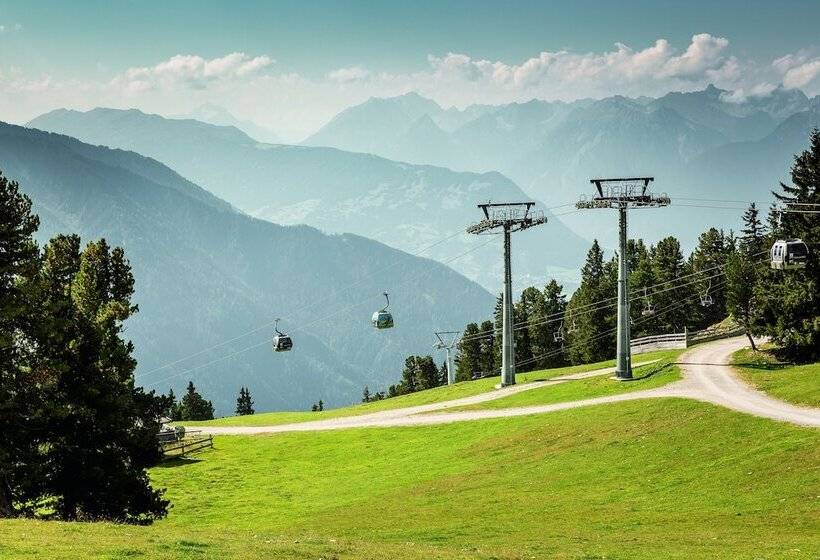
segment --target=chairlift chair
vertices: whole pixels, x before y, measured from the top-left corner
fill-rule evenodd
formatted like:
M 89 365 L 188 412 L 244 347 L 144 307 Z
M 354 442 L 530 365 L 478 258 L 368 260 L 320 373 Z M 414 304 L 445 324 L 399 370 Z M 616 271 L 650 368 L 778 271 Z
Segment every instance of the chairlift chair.
M 777 240 L 773 245 L 771 249 L 771 261 L 770 265 L 772 269 L 787 270 L 801 269 L 805 268 L 809 252 L 808 247 L 801 239 L 789 239 L 787 240 Z
M 709 279 L 709 283 L 704 294 L 700 295 L 700 302 L 703 307 L 711 306 L 714 302 L 712 297 L 710 293 L 711 285 L 711 279 Z
M 563 321 L 562 321 L 559 326 L 558 330 L 557 330 L 553 333 L 554 337 L 554 342 L 562 342 L 564 339 L 563 325 Z
M 392 328 L 394 325 L 392 314 L 388 311 L 389 303 L 389 297 L 387 291 L 382 294 L 385 296 L 387 303 L 385 307 L 373 313 L 372 318 L 372 323 L 375 328 L 380 329 L 385 329 Z
M 642 316 L 647 317 L 655 315 L 655 306 L 651 302 L 648 296 L 646 287 L 644 287 L 644 294 L 645 306 L 641 313 Z
M 278 325 L 280 320 L 278 317 L 275 321 L 275 328 L 276 334 L 273 339 L 273 348 L 275 352 L 291 351 L 293 344 L 291 337 L 285 333 L 279 332 Z

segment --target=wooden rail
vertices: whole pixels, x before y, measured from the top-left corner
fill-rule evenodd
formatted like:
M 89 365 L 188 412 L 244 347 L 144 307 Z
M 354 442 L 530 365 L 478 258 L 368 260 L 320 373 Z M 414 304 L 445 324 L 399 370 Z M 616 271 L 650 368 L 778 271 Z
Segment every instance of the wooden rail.
M 213 435 L 206 435 L 207 436 L 184 437 L 186 438 L 173 442 L 160 442 L 164 458 L 168 458 L 181 457 L 202 451 L 213 446 Z

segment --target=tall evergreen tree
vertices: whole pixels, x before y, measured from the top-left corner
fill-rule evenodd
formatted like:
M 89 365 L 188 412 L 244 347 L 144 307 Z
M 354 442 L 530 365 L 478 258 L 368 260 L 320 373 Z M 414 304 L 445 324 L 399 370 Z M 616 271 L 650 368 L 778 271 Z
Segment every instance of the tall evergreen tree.
M 156 438 L 166 400 L 134 387 L 133 345 L 121 338 L 123 324 L 138 308 L 131 302 L 134 280 L 122 248 L 111 249 L 104 240 L 90 243 L 80 253 L 78 236 L 58 236 L 47 245 L 40 276 L 37 282 L 40 306 L 37 310 L 37 355 L 34 371 L 52 374 L 51 382 L 41 386 L 48 399 L 46 432 L 54 438 L 44 449 L 43 461 L 50 467 L 45 491 L 55 497 L 54 510 L 63 519 L 99 519 L 143 523 L 165 515 L 168 502 L 150 486 L 145 469 L 160 459 Z
M 238 415 L 252 415 L 256 412 L 253 407 L 253 401 L 248 388 L 241 387 L 237 401 L 235 412 Z
M 479 327 L 479 331 L 483 333 L 480 342 L 480 352 L 479 371 L 483 373 L 496 375 L 500 373 L 500 349 L 497 350 L 496 340 L 500 341 L 501 337 L 500 327 L 497 329 L 492 321 L 486 319 Z
M 32 237 L 39 224 L 37 216 L 31 213 L 31 200 L 19 191 L 19 184 L 9 180 L 0 173 L 0 517 L 29 513 L 29 501 L 37 496 L 39 489 L 34 481 L 43 478 L 38 449 L 41 441 L 38 434 L 41 427 L 33 412 L 39 405 L 42 392 L 36 389 L 37 381 L 29 374 L 32 357 L 30 313 L 30 299 L 26 286 L 37 276 L 39 250 Z
M 195 421 L 210 420 L 214 418 L 214 409 L 211 402 L 204 399 L 197 391 L 192 381 L 189 381 L 186 392 L 181 401 L 181 414 L 182 420 L 191 420 Z
M 368 387 L 369 386 L 365 386 L 363 390 L 362 397 L 362 403 L 366 403 L 370 402 L 371 398 L 371 394 Z
M 743 226 L 741 230 L 741 246 L 748 255 L 753 256 L 759 256 L 759 253 L 765 251 L 764 243 L 766 231 L 759 217 L 759 211 L 756 206 L 756 203 L 752 202 L 743 215 Z
M 475 323 L 469 323 L 465 328 L 457 345 L 457 353 L 455 358 L 456 376 L 456 381 L 465 381 L 470 380 L 475 373 L 481 370 L 481 351 L 479 330 L 479 326 Z
M 699 295 L 698 302 L 702 304 L 687 306 L 690 311 L 689 316 L 695 328 L 703 328 L 721 321 L 726 315 L 726 306 L 725 289 L 722 288 L 724 267 L 727 258 L 733 249 L 724 232 L 715 228 L 711 228 L 699 236 L 698 244 L 690 257 L 689 270 L 693 273 L 699 273 L 691 279 L 697 280 L 693 287 Z
M 792 360 L 813 361 L 820 360 L 820 266 L 818 255 L 820 248 L 820 214 L 790 212 L 780 214 L 772 235 L 781 238 L 800 238 L 810 247 L 806 269 L 785 271 L 767 270 L 757 285 L 762 308 L 759 323 L 760 328 L 779 346 L 785 357 Z M 778 201 L 787 204 L 811 204 L 820 205 L 820 130 L 814 129 L 811 134 L 809 148 L 796 156 L 791 171 L 792 186 L 781 183 L 781 192 L 773 192 Z
M 660 333 L 675 332 L 681 332 L 689 325 L 689 317 L 692 306 L 699 304 L 697 292 L 687 283 L 692 277 L 682 278 L 688 274 L 689 269 L 683 258 L 679 241 L 675 237 L 670 236 L 663 239 L 650 250 L 650 258 L 652 262 L 652 270 L 657 288 L 653 297 L 658 314 L 655 318 L 655 324 Z
M 600 303 L 604 299 L 615 297 L 611 276 L 611 266 L 605 266 L 603 253 L 596 239 L 587 255 L 582 272 L 581 284 L 572 297 L 567 307 L 567 315 L 575 320 L 575 329 L 567 338 L 566 346 L 570 360 L 574 363 L 586 363 L 600 361 L 614 354 L 614 316 L 612 308 Z

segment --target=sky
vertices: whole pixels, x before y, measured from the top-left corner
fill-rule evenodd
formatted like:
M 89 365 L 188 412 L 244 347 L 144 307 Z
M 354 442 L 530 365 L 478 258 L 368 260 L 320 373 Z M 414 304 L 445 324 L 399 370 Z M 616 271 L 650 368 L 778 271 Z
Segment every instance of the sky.
M 46 111 L 62 107 L 85 110 L 98 106 L 140 109 L 169 116 L 190 114 L 203 104 L 213 104 L 276 132 L 286 142 L 300 141 L 345 108 L 369 99 L 416 91 L 448 107 L 480 103 L 499 104 L 532 99 L 563 100 L 614 95 L 657 96 L 669 92 L 701 89 L 710 83 L 731 91 L 726 101 L 740 103 L 752 96 L 765 96 L 777 87 L 798 88 L 810 95 L 820 95 L 820 2 L 784 0 L 710 1 L 535 2 L 509 1 L 320 2 L 114 1 L 0 1 L 0 120 L 22 123 Z

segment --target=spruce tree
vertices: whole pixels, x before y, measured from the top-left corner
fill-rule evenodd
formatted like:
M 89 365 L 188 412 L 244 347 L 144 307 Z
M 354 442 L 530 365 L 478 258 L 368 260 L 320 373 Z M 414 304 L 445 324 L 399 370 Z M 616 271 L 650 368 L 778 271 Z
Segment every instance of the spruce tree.
M 809 252 L 805 269 L 781 271 L 776 269 L 763 272 L 756 291 L 762 307 L 758 324 L 763 333 L 771 337 L 786 359 L 797 361 L 817 361 L 820 357 L 820 267 L 818 256 L 820 249 L 820 214 L 789 212 L 783 212 L 771 220 L 777 224 L 773 227 L 773 236 L 777 238 L 799 238 L 808 244 Z M 809 204 L 820 205 L 820 130 L 814 129 L 811 134 L 809 148 L 796 156 L 791 171 L 791 185 L 781 184 L 781 192 L 773 192 L 778 201 L 785 204 Z
M 741 246 L 748 256 L 759 257 L 759 253 L 765 251 L 764 242 L 766 231 L 759 217 L 759 211 L 756 206 L 756 203 L 752 202 L 743 215 L 743 226 L 741 230 Z
M 237 402 L 235 413 L 238 415 L 250 415 L 254 414 L 253 404 L 254 404 L 248 388 L 242 387 L 241 386 Z
M 35 482 L 44 476 L 39 453 L 40 437 L 38 433 L 42 426 L 34 412 L 40 407 L 42 392 L 38 390 L 34 379 L 25 373 L 30 368 L 33 350 L 30 300 L 27 287 L 37 275 L 39 250 L 32 236 L 40 224 L 37 216 L 31 213 L 31 199 L 20 192 L 18 183 L 9 180 L 0 173 L 0 517 L 30 513 L 31 500 L 38 496 Z
M 189 420 L 195 421 L 210 420 L 214 419 L 214 409 L 212 403 L 204 399 L 197 391 L 192 381 L 189 381 L 186 392 L 181 401 L 181 417 L 182 421 Z
M 122 339 L 123 324 L 138 308 L 131 301 L 135 282 L 122 249 L 109 247 L 105 240 L 90 243 L 80 253 L 78 236 L 57 236 L 46 247 L 38 284 L 37 337 L 38 350 L 34 370 L 55 375 L 50 382 L 39 386 L 49 401 L 47 432 L 52 439 L 45 447 L 43 460 L 49 470 L 44 492 L 55 497 L 54 512 L 63 519 L 103 519 L 144 524 L 165 515 L 168 502 L 150 486 L 145 469 L 158 461 L 160 456 L 156 438 L 166 400 L 134 386 L 133 344 Z
M 365 386 L 363 390 L 362 397 L 362 402 L 365 403 L 369 403 L 371 399 L 371 395 L 368 386 Z
M 475 323 L 469 323 L 465 328 L 457 346 L 457 353 L 455 358 L 456 376 L 455 374 L 456 381 L 463 381 L 470 380 L 474 374 L 481 370 L 481 345 L 479 331 L 479 326 Z

